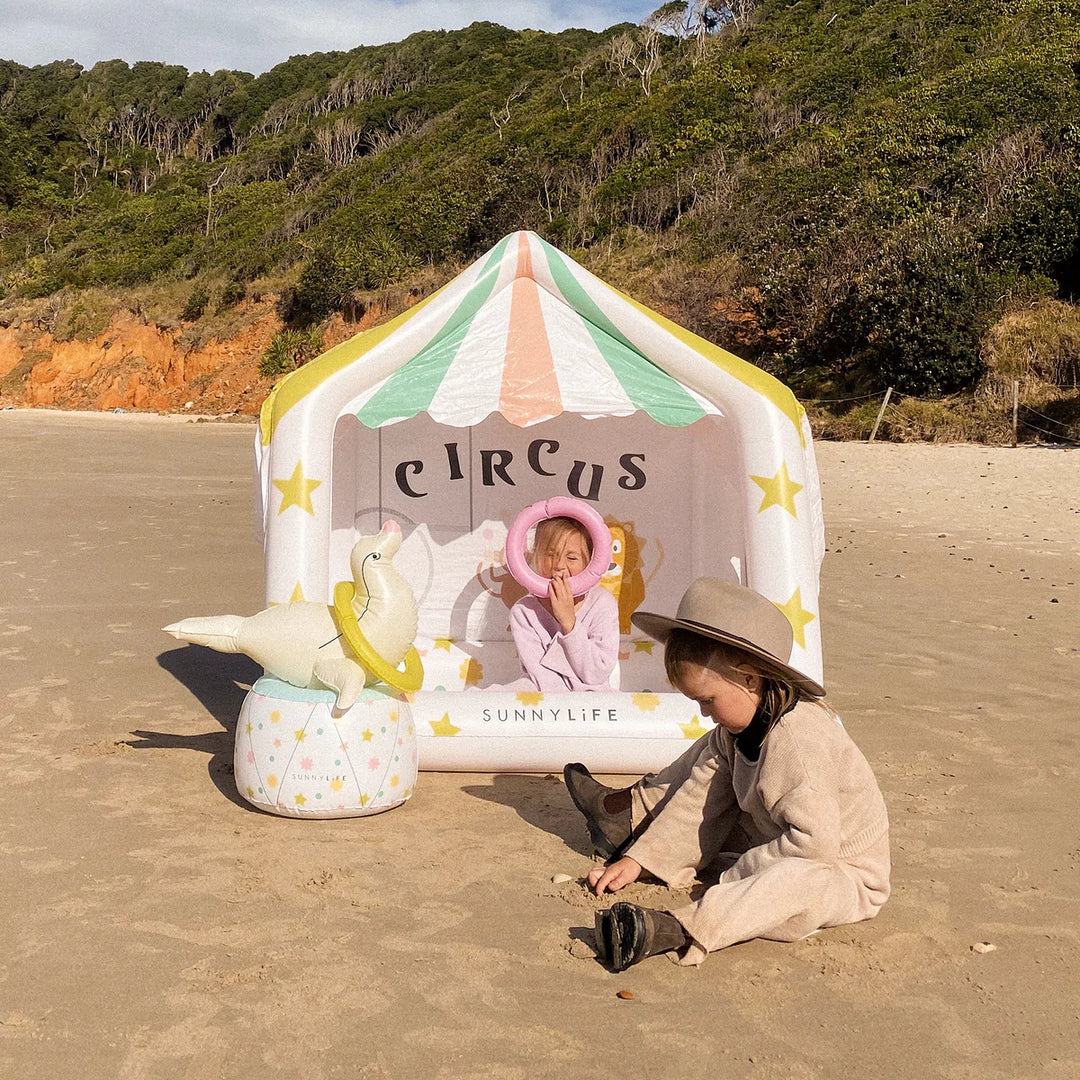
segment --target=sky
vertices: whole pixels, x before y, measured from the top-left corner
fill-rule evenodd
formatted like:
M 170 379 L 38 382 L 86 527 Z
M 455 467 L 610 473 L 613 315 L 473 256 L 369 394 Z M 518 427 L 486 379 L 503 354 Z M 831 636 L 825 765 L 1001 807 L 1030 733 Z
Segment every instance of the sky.
M 662 3 L 657 0 L 361 0 L 163 0 L 0 0 L 0 58 L 32 66 L 70 58 L 88 69 L 100 60 L 157 61 L 182 65 L 190 71 L 227 69 L 260 74 L 292 56 L 397 41 L 419 30 L 460 28 L 482 19 L 515 29 L 530 28 L 555 31 L 575 26 L 598 30 L 620 22 L 639 22 Z

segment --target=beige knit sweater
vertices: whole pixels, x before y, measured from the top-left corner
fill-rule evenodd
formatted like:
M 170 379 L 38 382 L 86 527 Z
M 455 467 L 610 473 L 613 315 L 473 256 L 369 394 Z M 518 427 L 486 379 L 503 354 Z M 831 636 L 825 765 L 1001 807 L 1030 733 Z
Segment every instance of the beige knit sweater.
M 737 752 L 733 735 L 718 726 L 668 767 L 634 786 L 633 820 L 645 828 L 626 853 L 654 876 L 675 886 L 688 885 L 729 846 L 734 826 L 739 823 L 752 845 L 693 906 L 674 911 L 704 952 L 756 936 L 793 940 L 819 928 L 872 917 L 889 894 L 888 822 L 885 804 L 870 766 L 840 723 L 820 705 L 803 700 L 774 726 L 763 743 L 758 761 L 750 762 Z

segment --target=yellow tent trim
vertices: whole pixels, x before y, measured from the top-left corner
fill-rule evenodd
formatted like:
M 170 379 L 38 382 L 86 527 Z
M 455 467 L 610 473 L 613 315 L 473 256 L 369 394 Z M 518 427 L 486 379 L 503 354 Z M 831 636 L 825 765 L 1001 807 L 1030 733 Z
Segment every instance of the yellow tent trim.
M 623 293 L 619 293 L 625 300 L 684 344 L 765 398 L 792 422 L 799 436 L 801 444 L 805 446 L 803 427 L 804 409 L 787 387 L 772 375 L 686 329 Z
M 305 397 L 338 372 L 357 360 L 383 341 L 417 314 L 443 290 L 439 289 L 397 316 L 385 323 L 354 335 L 302 367 L 288 374 L 276 384 L 262 405 L 260 412 L 261 437 L 263 445 L 268 445 L 282 417 Z

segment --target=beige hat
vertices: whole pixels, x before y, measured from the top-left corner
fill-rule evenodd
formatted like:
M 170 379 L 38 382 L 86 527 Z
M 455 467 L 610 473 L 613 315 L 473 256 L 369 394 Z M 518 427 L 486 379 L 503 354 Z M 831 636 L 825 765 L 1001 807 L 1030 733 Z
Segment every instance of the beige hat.
M 735 646 L 757 659 L 764 671 L 792 684 L 801 691 L 814 697 L 821 697 L 826 692 L 821 685 L 789 665 L 793 642 L 793 632 L 789 620 L 773 603 L 749 587 L 715 578 L 703 577 L 694 581 L 684 594 L 674 618 L 647 612 L 637 612 L 632 617 L 633 625 L 655 639 L 665 643 L 672 629 L 680 628 Z

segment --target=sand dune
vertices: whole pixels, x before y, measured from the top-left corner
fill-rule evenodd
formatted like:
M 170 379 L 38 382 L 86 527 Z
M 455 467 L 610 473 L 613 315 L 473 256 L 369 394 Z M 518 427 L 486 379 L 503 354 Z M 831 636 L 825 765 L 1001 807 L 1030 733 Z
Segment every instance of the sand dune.
M 822 605 L 829 696 L 877 771 L 893 820 L 894 896 L 876 921 L 824 932 L 796 946 L 754 942 L 711 956 L 700 969 L 682 969 L 658 957 L 616 977 L 588 957 L 594 900 L 576 880 L 592 865 L 585 834 L 557 777 L 423 774 L 407 806 L 373 818 L 299 822 L 257 813 L 235 795 L 231 774 L 232 730 L 253 663 L 170 642 L 159 627 L 194 610 L 252 612 L 261 607 L 261 552 L 252 535 L 250 428 L 156 417 L 0 412 L 0 671 L 3 930 L 0 934 L 0 1075 L 27 1078 L 356 1078 L 681 1077 L 1070 1078 L 1080 1075 L 1080 793 L 1077 690 L 1080 676 L 1080 452 L 964 446 L 818 445 L 828 531 Z M 631 895 L 661 907 L 670 895 L 662 887 L 636 884 Z

